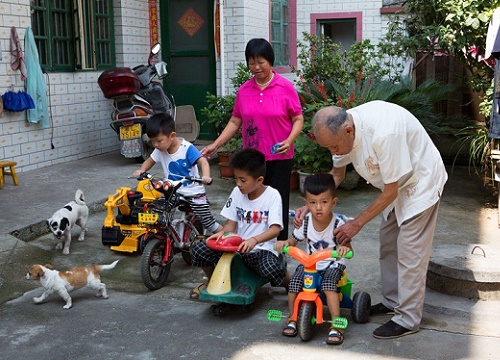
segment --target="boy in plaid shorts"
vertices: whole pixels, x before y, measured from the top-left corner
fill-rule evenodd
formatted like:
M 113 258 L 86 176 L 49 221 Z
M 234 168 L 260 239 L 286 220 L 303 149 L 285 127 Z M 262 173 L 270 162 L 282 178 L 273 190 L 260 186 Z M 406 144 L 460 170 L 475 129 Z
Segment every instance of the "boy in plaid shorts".
M 327 248 L 335 248 L 341 258 L 352 249 L 350 243 L 346 246 L 338 246 L 333 230 L 344 223 L 341 217 L 332 211 L 338 200 L 335 194 L 335 183 L 331 174 L 322 173 L 307 176 L 304 183 L 305 202 L 310 213 L 305 218 L 300 228 L 294 229 L 292 237 L 285 241 L 278 241 L 275 248 L 281 253 L 284 246 L 296 246 L 298 241 L 307 240 L 307 254 Z M 340 304 L 337 285 L 345 268 L 344 259 L 329 258 L 316 263 L 316 268 L 323 278 L 321 288 L 325 295 L 332 320 L 340 315 Z M 290 314 L 293 313 L 295 299 L 303 287 L 304 265 L 299 265 L 289 283 L 288 301 Z M 338 345 L 342 344 L 344 336 L 342 331 L 331 326 L 325 343 L 333 345 Z M 293 337 L 297 335 L 297 323 L 289 318 L 282 334 Z
M 237 249 L 246 265 L 261 276 L 269 279 L 271 286 L 280 287 L 287 287 L 290 276 L 283 264 L 282 257 L 274 248 L 277 237 L 283 227 L 281 197 L 277 190 L 263 184 L 266 168 L 265 157 L 260 151 L 248 148 L 236 152 L 232 157 L 229 164 L 234 170 L 236 185 L 221 212 L 227 221 L 222 230 L 212 235 L 209 239 L 216 238 L 228 232 L 235 232 L 244 240 Z M 199 296 L 199 291 L 206 288 L 217 263 L 223 253 L 211 249 L 204 243 L 198 243 L 192 250 L 192 266 L 200 266 L 206 275 L 208 280 L 191 291 L 190 297 L 196 300 Z

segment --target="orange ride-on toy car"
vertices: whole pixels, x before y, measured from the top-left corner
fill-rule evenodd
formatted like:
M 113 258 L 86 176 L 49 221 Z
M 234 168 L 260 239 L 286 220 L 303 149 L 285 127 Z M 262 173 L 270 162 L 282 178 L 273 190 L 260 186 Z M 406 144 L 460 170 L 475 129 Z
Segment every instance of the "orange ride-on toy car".
M 114 194 L 108 196 L 107 200 L 104 204 L 107 210 L 107 214 L 102 227 L 102 245 L 109 246 L 111 250 L 131 253 L 143 250 L 140 245 L 140 240 L 148 230 L 138 222 L 138 214 L 143 211 L 145 207 L 152 204 L 154 200 L 158 199 L 163 195 L 154 189 L 149 179 L 144 176 L 137 178 L 139 182 L 135 190 L 129 187 L 122 187 L 116 190 Z
M 284 246 L 283 253 L 287 253 L 304 265 L 304 281 L 303 290 L 299 292 L 294 304 L 294 309 L 291 319 L 296 321 L 298 334 L 303 341 L 308 341 L 314 336 L 315 324 L 320 324 L 327 321 L 323 319 L 323 305 L 327 303 L 324 295 L 321 291 L 321 277 L 316 269 L 316 263 L 327 258 L 338 258 L 337 251 L 330 249 L 324 249 L 309 255 L 300 248 Z M 351 299 L 351 291 L 353 282 L 348 279 L 345 270 L 343 275 L 337 286 L 339 287 L 340 307 L 351 309 L 351 317 L 354 322 L 359 323 L 365 323 L 369 321 L 369 312 L 371 305 L 371 299 L 369 294 L 365 292 L 357 292 Z M 278 310 L 268 310 L 268 319 L 272 321 L 280 321 L 283 317 L 282 312 Z M 333 325 L 337 328 L 344 329 L 347 327 L 347 319 L 342 317 L 336 317 L 333 321 Z M 346 254 L 346 258 L 352 258 L 352 253 L 351 251 Z

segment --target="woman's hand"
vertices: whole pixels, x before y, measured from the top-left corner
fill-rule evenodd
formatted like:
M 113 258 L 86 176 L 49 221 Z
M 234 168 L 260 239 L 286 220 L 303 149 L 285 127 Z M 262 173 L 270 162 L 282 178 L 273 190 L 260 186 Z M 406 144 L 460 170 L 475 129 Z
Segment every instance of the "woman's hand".
M 290 150 L 291 143 L 287 140 L 284 141 L 280 142 L 280 144 L 277 150 L 277 153 L 280 154 L 285 154 L 289 152 Z
M 206 146 L 201 150 L 201 154 L 207 158 L 210 159 L 211 156 L 217 151 L 218 147 L 215 143 L 212 143 Z

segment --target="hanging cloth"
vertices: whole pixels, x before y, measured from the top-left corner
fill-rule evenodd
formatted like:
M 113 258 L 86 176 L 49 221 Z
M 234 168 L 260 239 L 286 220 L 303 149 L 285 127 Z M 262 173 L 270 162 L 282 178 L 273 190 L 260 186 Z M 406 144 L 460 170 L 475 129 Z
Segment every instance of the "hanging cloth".
M 23 81 L 27 78 L 28 74 L 27 72 L 26 63 L 16 27 L 13 26 L 11 29 L 10 45 L 11 57 L 11 68 L 14 70 L 19 70 L 21 73 L 21 80 Z
M 25 33 L 25 47 L 26 65 L 30 75 L 26 82 L 26 92 L 31 95 L 35 104 L 35 108 L 28 110 L 28 115 L 27 120 L 31 123 L 38 123 L 43 127 L 48 127 L 50 124 L 48 110 L 47 88 L 44 76 L 40 65 L 38 53 L 33 33 L 30 27 L 27 27 Z

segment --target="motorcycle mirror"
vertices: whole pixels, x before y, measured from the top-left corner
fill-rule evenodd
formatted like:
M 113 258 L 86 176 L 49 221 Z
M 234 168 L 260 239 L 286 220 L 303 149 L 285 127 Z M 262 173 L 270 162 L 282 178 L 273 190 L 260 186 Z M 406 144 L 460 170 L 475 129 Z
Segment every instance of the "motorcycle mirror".
M 159 52 L 161 48 L 161 47 L 160 43 L 157 43 L 153 45 L 151 49 L 151 54 L 153 55 L 157 55 Z

